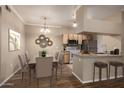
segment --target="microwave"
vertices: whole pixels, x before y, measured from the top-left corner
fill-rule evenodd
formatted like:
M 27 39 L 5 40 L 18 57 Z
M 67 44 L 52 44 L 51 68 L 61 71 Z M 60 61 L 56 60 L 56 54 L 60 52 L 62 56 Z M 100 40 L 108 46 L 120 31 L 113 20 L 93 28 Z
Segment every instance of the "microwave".
M 74 46 L 78 45 L 78 41 L 76 40 L 68 40 L 68 45 L 70 46 Z

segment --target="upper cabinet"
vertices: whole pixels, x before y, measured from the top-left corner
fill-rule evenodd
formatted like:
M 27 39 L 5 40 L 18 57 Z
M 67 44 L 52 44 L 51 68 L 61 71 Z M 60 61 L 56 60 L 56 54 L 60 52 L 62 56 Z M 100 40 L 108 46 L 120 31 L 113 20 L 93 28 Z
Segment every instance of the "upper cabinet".
M 83 35 L 82 37 L 82 35 L 78 35 L 78 44 L 82 44 Z
M 68 40 L 74 40 L 78 41 L 78 44 L 82 44 L 83 36 L 79 34 L 63 34 L 63 44 L 68 44 Z
M 73 35 L 74 40 L 78 40 L 78 35 L 76 34 Z
M 63 34 L 63 44 L 68 44 L 68 38 L 69 40 L 68 35 L 68 34 Z
M 69 39 L 68 37 L 69 40 L 74 40 L 74 34 L 68 34 Z

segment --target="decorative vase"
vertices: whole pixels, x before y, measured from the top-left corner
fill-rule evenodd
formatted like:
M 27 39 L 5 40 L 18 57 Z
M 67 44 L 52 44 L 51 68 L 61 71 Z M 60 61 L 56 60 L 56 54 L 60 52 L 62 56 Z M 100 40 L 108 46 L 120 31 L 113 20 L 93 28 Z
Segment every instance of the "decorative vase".
M 46 54 L 42 53 L 42 57 L 46 57 Z
M 43 51 L 39 51 L 39 56 L 42 57 L 46 57 L 46 51 L 44 49 Z

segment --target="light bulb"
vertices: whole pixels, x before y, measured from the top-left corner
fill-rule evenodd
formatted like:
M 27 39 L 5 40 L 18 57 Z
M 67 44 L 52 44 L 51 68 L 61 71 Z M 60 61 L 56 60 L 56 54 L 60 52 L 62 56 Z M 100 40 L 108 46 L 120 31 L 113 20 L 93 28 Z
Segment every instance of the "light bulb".
M 47 28 L 43 28 L 39 31 L 43 33 L 47 33 L 52 32 Z
M 43 28 L 39 31 L 42 32 L 44 31 L 44 28 Z
M 50 31 L 47 27 L 46 32 L 48 32 L 49 34 Z
M 73 27 L 77 27 L 77 24 L 75 20 L 73 23 Z

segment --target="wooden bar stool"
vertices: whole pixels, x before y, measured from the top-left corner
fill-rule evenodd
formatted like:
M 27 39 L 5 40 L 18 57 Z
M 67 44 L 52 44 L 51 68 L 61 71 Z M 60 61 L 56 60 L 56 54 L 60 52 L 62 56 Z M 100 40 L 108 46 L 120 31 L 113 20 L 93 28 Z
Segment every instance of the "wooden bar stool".
M 109 64 L 109 79 L 110 77 L 110 67 L 113 66 L 115 67 L 115 79 L 117 79 L 117 69 L 118 67 L 122 67 L 122 73 L 124 78 L 124 64 L 121 62 L 114 61 L 110 61 Z
M 95 67 L 98 67 L 99 69 L 99 81 L 101 81 L 102 73 L 102 69 L 105 68 L 106 68 L 106 75 L 108 80 L 108 64 L 106 63 L 100 62 L 96 62 L 95 61 L 94 66 L 93 78 L 93 82 L 94 82 L 95 76 Z

